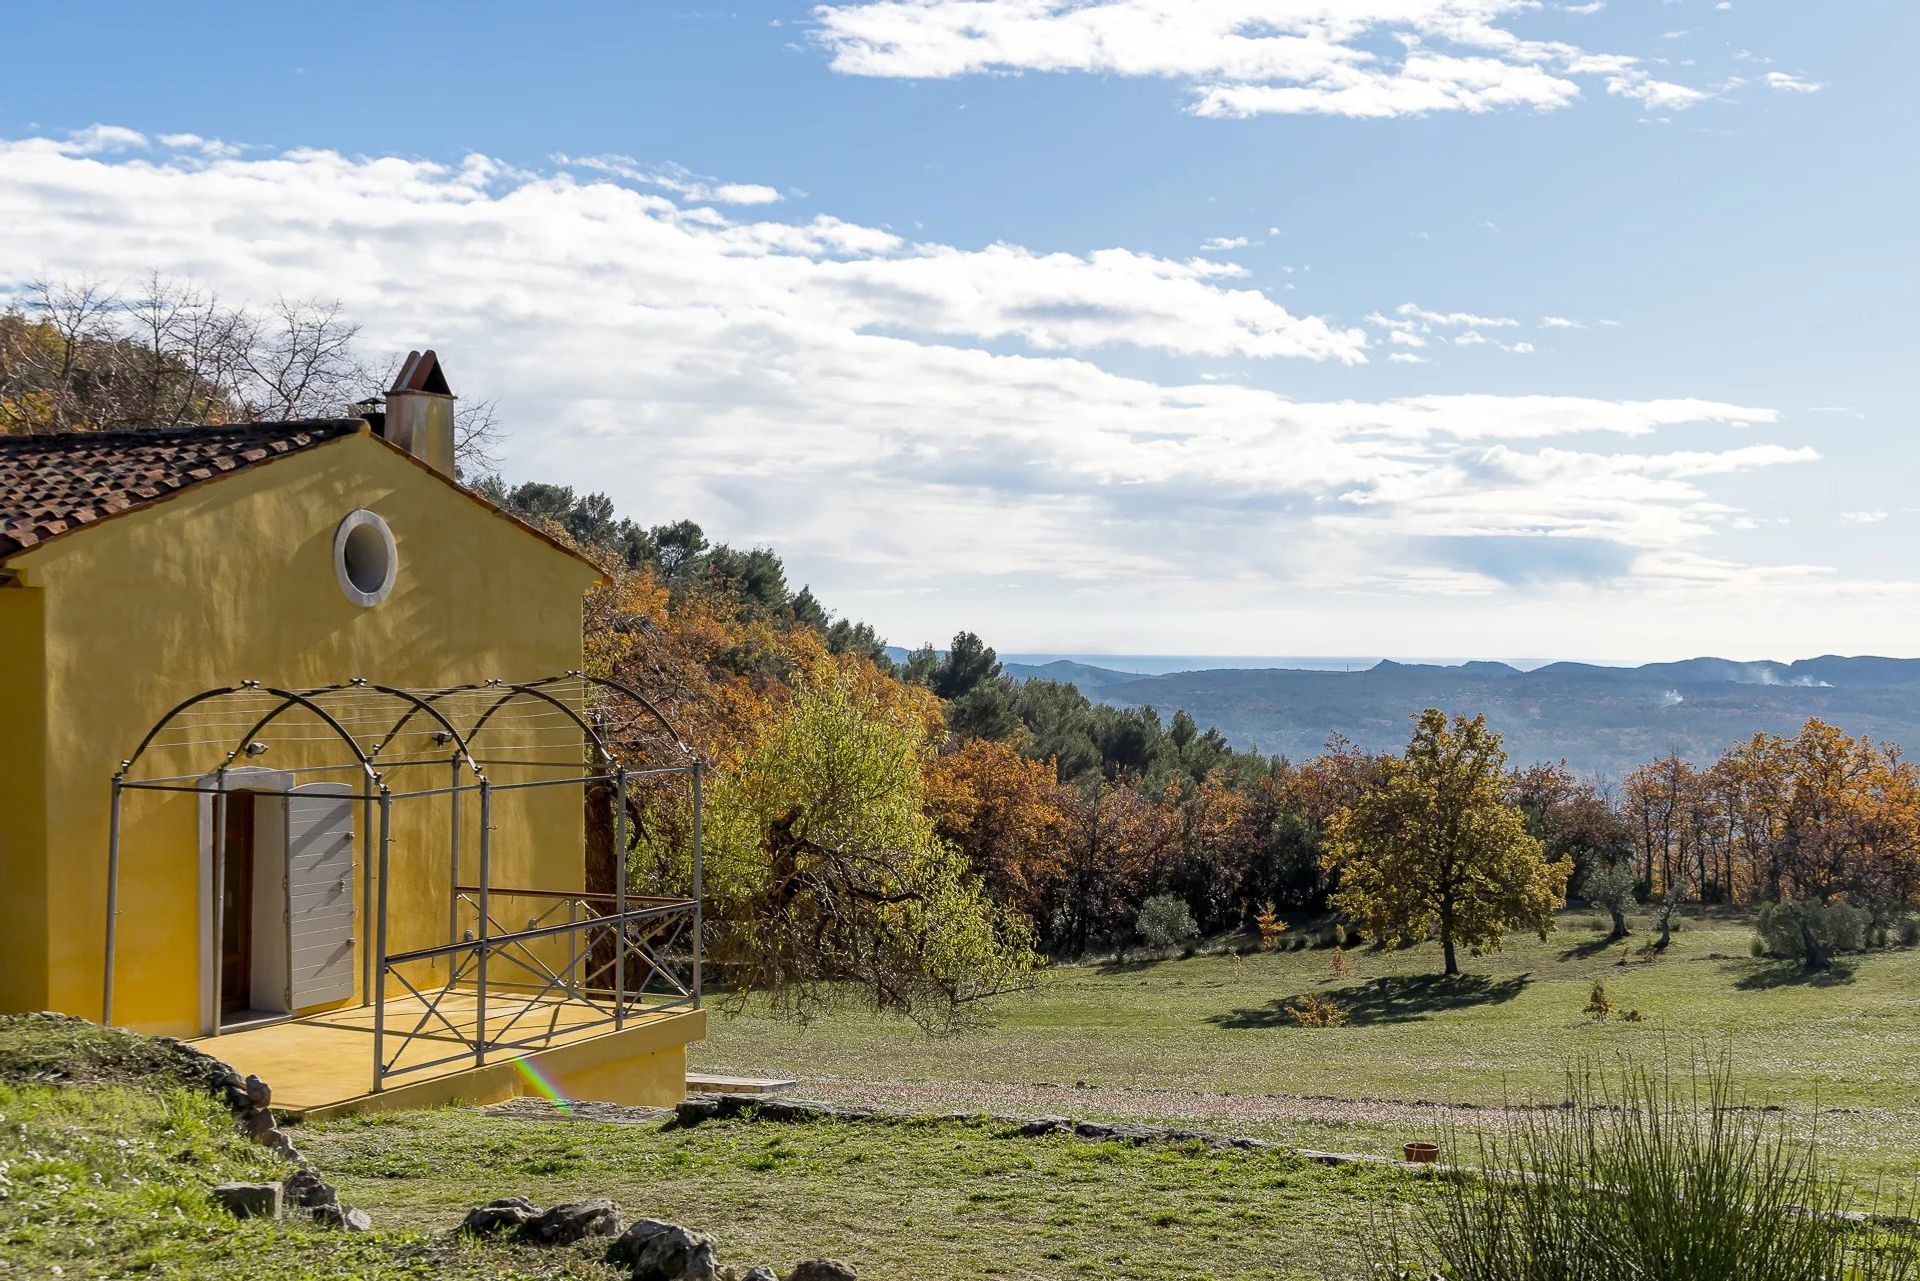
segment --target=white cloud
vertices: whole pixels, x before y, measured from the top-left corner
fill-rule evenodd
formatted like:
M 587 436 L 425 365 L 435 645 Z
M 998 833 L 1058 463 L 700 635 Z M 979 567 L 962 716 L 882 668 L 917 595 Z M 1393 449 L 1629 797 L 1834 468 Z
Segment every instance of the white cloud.
M 1819 92 L 1824 86 L 1819 83 L 1806 80 L 1788 73 L 1776 71 L 1768 71 L 1763 74 L 1762 80 L 1770 88 L 1777 91 L 1804 94 Z
M 1648 111 L 1681 110 L 1695 105 L 1711 96 L 1709 92 L 1658 79 L 1642 70 L 1632 69 L 1607 78 L 1605 85 L 1608 94 L 1637 101 Z
M 1582 322 L 1564 317 L 1556 316 L 1546 316 L 1541 319 L 1542 328 L 1553 329 L 1583 329 L 1587 326 Z
M 1207 239 L 1201 246 L 1202 251 L 1210 252 L 1230 250 L 1247 246 L 1250 242 L 1248 238 L 1244 236 L 1225 237 L 1221 236 L 1214 236 Z
M 1885 520 L 1889 514 L 1884 510 L 1868 510 L 1866 511 L 1853 511 L 1841 513 L 1841 517 L 1844 521 L 1855 524 L 1869 524 L 1878 523 Z
M 1467 394 L 1300 400 L 1229 378 L 1153 381 L 1099 363 L 1116 346 L 1253 362 L 1283 356 L 1350 365 L 1367 355 L 1363 332 L 1285 311 L 1220 262 L 1167 259 L 1119 247 L 1080 254 L 922 243 L 827 216 L 781 221 L 693 206 L 607 178 L 520 172 L 477 155 L 452 164 L 301 149 L 220 159 L 185 152 L 106 161 L 29 141 L 0 144 L 0 292 L 46 270 L 134 280 L 150 266 L 193 275 L 229 300 L 338 296 L 375 352 L 435 345 L 460 392 L 499 401 L 511 427 L 509 472 L 604 490 L 645 523 L 689 514 L 729 541 L 771 543 L 828 599 L 911 642 L 941 633 L 940 620 L 996 627 L 1001 609 L 1075 629 L 1178 618 L 1201 626 L 1352 592 L 1481 593 L 1512 590 L 1516 555 L 1551 583 L 1592 584 L 1629 567 L 1652 583 L 1702 580 L 1771 589 L 1714 541 L 1745 517 L 1709 489 L 1719 476 L 1811 461 L 1812 450 L 1762 443 L 1715 451 L 1685 447 L 1697 426 L 1776 423 L 1773 410 L 1703 399 Z M 1378 318 L 1388 334 L 1500 332 L 1501 318 L 1411 309 Z M 1387 337 L 1388 359 L 1413 366 L 1418 345 Z
M 1409 302 L 1396 307 L 1396 315 L 1430 326 L 1445 327 L 1504 328 L 1517 326 L 1519 322 L 1514 318 L 1485 316 L 1464 312 L 1439 313 L 1421 307 L 1417 304 Z
M 726 182 L 693 173 L 680 165 L 646 166 L 626 155 L 613 154 L 573 157 L 562 155 L 554 156 L 556 164 L 604 173 L 668 190 L 690 201 L 731 205 L 765 205 L 779 202 L 784 198 L 778 188 L 756 183 Z
M 1392 316 L 1370 313 L 1364 318 L 1368 324 L 1384 329 L 1389 346 L 1425 347 L 1431 342 L 1445 342 L 1461 348 L 1487 348 L 1520 355 L 1532 354 L 1535 350 L 1534 343 L 1524 340 L 1509 341 L 1482 333 L 1483 329 L 1505 330 L 1519 327 L 1520 321 L 1510 317 L 1480 315 L 1469 312 L 1437 312 L 1408 301 L 1396 307 Z M 1579 327 L 1570 321 L 1562 321 L 1557 325 L 1549 322 L 1546 327 Z
M 1549 111 L 1566 107 L 1581 96 L 1580 78 L 1599 77 L 1614 85 L 1651 84 L 1633 56 L 1589 53 L 1565 41 L 1524 38 L 1504 23 L 1540 8 L 1538 0 L 852 0 L 816 6 L 814 39 L 828 51 L 835 71 L 862 76 L 929 78 L 1030 71 L 1073 72 L 1174 78 L 1190 86 L 1189 111 L 1214 118 L 1294 113 L 1379 118 L 1517 108 Z M 1630 96 L 1659 96 L 1668 106 L 1682 105 L 1679 85 L 1640 89 Z M 1588 15 L 1602 5 L 1561 6 L 1568 12 Z

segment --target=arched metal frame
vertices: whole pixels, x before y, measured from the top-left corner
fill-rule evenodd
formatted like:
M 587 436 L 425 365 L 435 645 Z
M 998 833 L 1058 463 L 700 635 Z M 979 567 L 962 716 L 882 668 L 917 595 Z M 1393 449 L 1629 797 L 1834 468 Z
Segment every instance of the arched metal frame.
M 271 750 L 282 733 L 303 744 L 317 741 L 282 724 L 289 716 L 312 717 L 335 747 L 315 753 L 323 763 L 274 767 L 284 774 L 344 774 L 359 779 L 363 916 L 374 915 L 375 947 L 362 947 L 361 1005 L 373 1005 L 374 1090 L 393 1074 L 442 1066 L 469 1055 L 480 1065 L 490 1052 L 524 1050 L 543 1036 L 511 1038 L 514 1025 L 551 992 L 592 1001 L 592 978 L 605 974 L 613 986 L 606 1020 L 618 1029 L 664 980 L 667 999 L 644 1007 L 653 1010 L 701 1004 L 703 766 L 665 715 L 648 697 L 621 681 L 572 671 L 525 682 L 490 681 L 416 691 L 360 679 L 295 690 L 249 681 L 201 692 L 177 704 L 157 721 L 112 776 L 102 1021 L 113 1020 L 123 806 L 128 792 L 186 793 L 210 797 L 213 813 L 214 940 L 223 938 L 225 849 L 229 770 Z M 615 841 L 614 894 L 495 887 L 492 883 L 492 805 L 501 790 L 608 784 Z M 393 953 L 388 948 L 388 891 L 394 802 L 445 796 L 450 804 L 448 938 L 443 945 Z M 627 799 L 632 781 L 674 775 L 688 776 L 692 792 L 692 897 L 632 900 L 626 883 Z M 545 980 L 526 1006 L 497 1031 L 489 1025 L 490 962 L 504 961 Z M 385 1009 L 390 976 L 422 1005 L 419 1019 L 390 1056 Z M 461 883 L 461 797 L 478 795 L 478 885 Z M 406 1046 L 436 1023 L 464 1045 L 456 1054 L 399 1067 Z M 524 930 L 502 929 L 493 916 L 495 894 L 554 902 Z M 193 753 L 214 749 L 198 772 L 142 777 L 139 769 L 160 751 Z M 471 975 L 475 1022 L 469 1036 L 441 1008 L 449 993 Z M 450 770 L 447 785 L 394 790 L 401 770 L 438 764 Z M 400 967 L 441 961 L 447 966 L 446 986 L 430 995 L 400 972 Z M 557 973 L 530 944 L 566 937 L 572 956 Z M 221 1032 L 220 965 L 214 963 L 213 1033 Z M 500 728 L 517 722 L 530 743 L 499 743 Z M 684 937 L 691 956 L 685 981 L 671 968 Z M 614 712 L 624 703 L 635 709 L 620 733 L 613 732 Z M 488 771 L 530 771 L 535 777 L 503 782 Z M 556 757 L 514 758 L 513 750 L 551 749 Z M 461 934 L 462 903 L 475 913 L 475 928 Z M 643 965 L 642 982 L 629 991 L 629 963 Z M 627 761 L 661 755 L 671 762 L 634 768 Z M 563 902 L 568 921 L 544 924 Z M 613 958 L 595 969 L 590 962 L 609 951 Z

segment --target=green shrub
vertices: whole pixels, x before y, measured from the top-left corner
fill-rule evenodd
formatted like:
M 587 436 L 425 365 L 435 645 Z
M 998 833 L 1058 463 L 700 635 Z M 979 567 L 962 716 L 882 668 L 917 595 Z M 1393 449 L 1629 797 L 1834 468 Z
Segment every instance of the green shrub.
M 1635 877 L 1625 863 L 1591 869 L 1580 884 L 1579 893 L 1591 906 L 1606 913 L 1611 937 L 1624 937 L 1628 932 L 1626 912 L 1635 905 Z
M 1920 917 L 1908 914 L 1900 917 L 1896 923 L 1894 932 L 1899 946 L 1904 947 L 1920 946 Z
M 1136 933 L 1148 946 L 1161 949 L 1173 947 L 1197 935 L 1198 929 L 1187 903 L 1177 896 L 1170 894 L 1160 894 L 1149 897 L 1142 905 L 1135 922 Z
M 1865 1228 L 1841 1216 L 1848 1196 L 1781 1114 L 1754 1113 L 1731 1087 L 1725 1063 L 1683 1082 L 1628 1067 L 1603 1076 L 1589 1070 L 1572 1072 L 1565 1107 L 1517 1109 L 1504 1129 L 1491 1129 L 1469 1139 L 1460 1158 L 1474 1167 L 1436 1181 L 1433 1198 L 1398 1217 L 1374 1222 L 1362 1237 L 1375 1276 L 1470 1281 L 1698 1281 L 1713 1277 L 1749 1281 L 1909 1281 L 1920 1276 L 1920 1232 L 1911 1227 Z
M 1836 953 L 1859 951 L 1864 947 L 1870 922 L 1870 914 L 1843 901 L 1821 902 L 1816 900 L 1794 899 L 1765 904 L 1756 918 L 1756 933 L 1767 955 L 1800 960 L 1806 969 L 1827 969 Z

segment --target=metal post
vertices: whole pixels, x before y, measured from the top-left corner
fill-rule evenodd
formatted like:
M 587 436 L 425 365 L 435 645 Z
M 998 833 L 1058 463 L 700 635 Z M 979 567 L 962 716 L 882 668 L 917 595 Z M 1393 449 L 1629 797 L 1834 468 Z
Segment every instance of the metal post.
M 489 942 L 491 928 L 490 907 L 491 842 L 491 786 L 483 776 L 480 781 L 479 893 L 478 905 L 479 923 L 477 969 L 475 1065 L 484 1065 L 488 1041 L 487 1030 L 487 990 Z
M 457 941 L 459 934 L 458 918 L 460 846 L 460 795 L 459 790 L 461 762 L 457 754 L 451 762 L 451 784 L 454 790 L 449 793 L 451 841 L 450 845 L 449 912 L 448 943 Z M 452 983 L 452 965 L 449 961 L 448 985 Z
M 693 768 L 693 875 L 694 922 L 692 944 L 692 987 L 696 1009 L 702 1004 L 703 884 L 703 764 L 696 759 Z
M 388 787 L 382 782 L 379 794 L 378 887 L 378 907 L 376 943 L 377 961 L 374 994 L 375 1005 L 374 1028 L 374 1072 L 373 1088 L 376 1093 L 382 1089 L 385 1070 L 384 1045 L 384 1025 L 388 940 L 388 916 L 391 826 L 390 822 L 391 796 Z
M 374 987 L 373 972 L 373 949 L 367 946 L 367 938 L 372 932 L 374 853 L 375 835 L 373 817 L 373 801 L 375 781 L 370 768 L 363 765 L 363 780 L 361 838 L 361 857 L 362 883 L 359 907 L 360 928 L 358 934 L 362 966 L 360 992 L 363 1005 L 371 999 Z
M 214 831 L 212 853 L 214 877 L 213 948 L 212 962 L 213 974 L 212 1030 L 214 1035 L 221 1034 L 223 1021 L 224 939 L 224 922 L 225 918 L 224 887 L 227 811 L 226 766 L 216 772 L 217 790 L 214 797 Z
M 621 768 L 616 774 L 614 796 L 614 850 L 616 893 L 615 932 L 616 957 L 615 962 L 616 994 L 614 1015 L 616 1029 L 623 1027 L 626 1002 L 627 906 L 626 900 L 627 874 L 626 772 Z
M 122 787 L 120 775 L 112 780 L 106 899 L 105 947 L 103 983 L 102 1026 L 112 1026 L 117 918 L 117 897 L 121 832 Z

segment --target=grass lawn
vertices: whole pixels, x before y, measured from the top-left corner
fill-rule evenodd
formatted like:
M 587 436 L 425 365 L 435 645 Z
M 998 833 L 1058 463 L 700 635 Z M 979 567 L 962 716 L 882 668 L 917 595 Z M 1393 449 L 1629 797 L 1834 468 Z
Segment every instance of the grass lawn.
M 345 1235 L 302 1222 L 235 1221 L 211 1202 L 207 1189 L 219 1180 L 281 1178 L 288 1167 L 237 1136 L 223 1106 L 180 1084 L 153 1043 L 115 1032 L 30 1020 L 0 1020 L 0 1277 L 352 1278 L 617 1278 L 595 1242 L 553 1250 L 460 1240 L 453 1234 L 468 1207 L 501 1195 L 528 1195 L 543 1204 L 606 1195 L 631 1217 L 663 1217 L 714 1233 L 724 1263 L 772 1262 L 782 1273 L 801 1257 L 839 1256 L 876 1281 L 1091 1277 L 1191 1281 L 1355 1276 L 1355 1225 L 1428 1194 L 1425 1180 L 1393 1169 L 1319 1166 L 1282 1153 L 1025 1138 L 987 1120 L 880 1123 L 716 1121 L 697 1126 L 521 1119 L 456 1108 L 355 1117 L 296 1130 L 297 1142 L 346 1201 L 372 1213 L 376 1232 Z
M 671 1219 L 715 1234 L 723 1262 L 772 1264 L 780 1273 L 800 1258 L 825 1255 L 853 1262 L 862 1277 L 893 1281 L 1086 1277 L 1192 1281 L 1208 1278 L 1319 1278 L 1356 1275 L 1352 1230 L 1374 1213 L 1423 1193 L 1423 1180 L 1391 1169 L 1319 1166 L 1274 1153 L 1096 1143 L 1064 1137 L 1025 1139 L 984 1121 L 875 1123 L 722 1121 L 691 1127 L 520 1120 L 448 1109 L 347 1119 L 303 1131 L 303 1141 L 347 1199 L 373 1208 L 383 1222 L 421 1231 L 443 1230 L 458 1220 L 457 1209 L 493 1196 L 525 1193 L 541 1204 L 596 1195 L 611 1197 L 630 1214 Z
M 1056 968 L 1042 975 L 1036 992 L 1002 1002 L 988 1027 L 937 1041 L 898 1021 L 847 1013 L 796 1028 L 754 1007 L 713 1020 L 709 1040 L 693 1049 L 694 1065 L 708 1070 L 800 1076 L 804 1092 L 931 1110 L 958 1105 L 1100 1117 L 1174 1119 L 1336 1150 L 1392 1153 L 1404 1140 L 1484 1118 L 1478 1111 L 1432 1108 L 1431 1103 L 1493 1105 L 1516 1097 L 1558 1102 L 1568 1061 L 1670 1058 L 1684 1068 L 1695 1055 L 1730 1054 L 1735 1076 L 1758 1101 L 1786 1105 L 1862 1183 L 1910 1181 L 1920 1166 L 1920 950 L 1883 951 L 1847 959 L 1846 970 L 1807 980 L 1793 964 L 1752 958 L 1744 919 L 1690 918 L 1660 960 L 1618 966 L 1619 954 L 1582 913 L 1565 915 L 1547 941 L 1515 937 L 1500 953 L 1463 960 L 1466 976 L 1441 980 L 1437 945 L 1395 952 L 1348 948 L 1345 975 L 1333 974 L 1331 949 Z M 1308 993 L 1347 1005 L 1349 1025 L 1331 1030 L 1294 1027 L 1282 1007 Z M 1645 1021 L 1593 1023 L 1581 1013 L 1594 980 L 1604 981 L 1617 1009 L 1638 1008 Z

